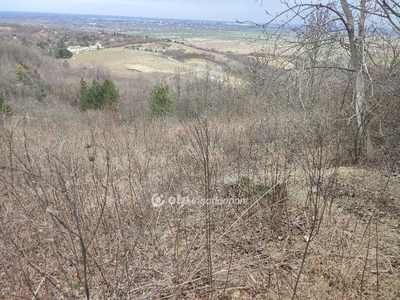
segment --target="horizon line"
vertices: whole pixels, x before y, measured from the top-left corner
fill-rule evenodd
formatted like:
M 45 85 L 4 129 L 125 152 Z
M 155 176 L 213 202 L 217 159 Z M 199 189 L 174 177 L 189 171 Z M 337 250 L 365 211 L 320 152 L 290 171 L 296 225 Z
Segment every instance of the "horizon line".
M 250 25 L 250 23 L 257 24 L 257 22 L 252 21 L 248 20 L 244 21 L 239 21 L 238 19 L 229 21 L 230 20 L 216 20 L 194 19 L 188 19 L 161 17 L 151 17 L 147 16 L 147 17 L 134 16 L 126 15 L 104 14 L 77 13 L 61 12 L 53 12 L 31 11 L 6 11 L 0 10 L 0 13 L 26 13 L 49 14 L 55 14 L 70 15 L 87 16 L 91 16 L 114 17 L 122 17 L 133 18 L 146 19 L 167 20 L 190 21 L 214 22 L 234 23 L 239 24 L 246 24 L 247 21 Z

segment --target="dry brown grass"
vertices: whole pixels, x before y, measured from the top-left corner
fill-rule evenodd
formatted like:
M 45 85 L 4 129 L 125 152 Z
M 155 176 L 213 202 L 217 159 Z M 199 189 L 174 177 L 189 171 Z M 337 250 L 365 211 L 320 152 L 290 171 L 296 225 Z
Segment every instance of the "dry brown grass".
M 293 298 L 348 299 L 394 299 L 399 296 L 400 272 L 398 213 L 400 207 L 398 196 L 399 182 L 392 179 L 384 190 L 386 179 L 382 173 L 347 167 L 336 169 L 331 163 L 335 147 L 320 149 L 311 129 L 305 137 L 301 119 L 286 111 L 275 110 L 266 116 L 259 112 L 234 117 L 208 118 L 208 143 L 212 193 L 218 197 L 246 197 L 250 201 L 245 205 L 210 206 L 210 240 L 208 245 L 204 206 L 173 206 L 151 207 L 152 194 L 204 196 L 204 176 L 201 157 L 193 140 L 195 131 L 204 129 L 202 122 L 194 121 L 180 123 L 170 119 L 145 122 L 136 127 L 121 124 L 111 115 L 100 112 L 90 112 L 88 117 L 67 115 L 58 120 L 45 114 L 25 120 L 17 117 L 8 121 L 2 129 L 1 160 L 0 292 L 4 299 L 28 298 L 81 299 L 89 292 L 91 299 L 287 299 Z M 223 184 L 227 176 L 242 178 L 229 186 Z M 207 274 L 210 266 L 206 258 L 209 249 L 211 253 L 212 283 Z

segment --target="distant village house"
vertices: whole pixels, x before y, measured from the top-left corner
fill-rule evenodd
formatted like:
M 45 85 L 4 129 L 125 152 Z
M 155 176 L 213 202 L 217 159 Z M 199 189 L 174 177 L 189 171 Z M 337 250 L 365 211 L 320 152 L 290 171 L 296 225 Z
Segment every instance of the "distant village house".
M 103 48 L 101 44 L 98 41 L 95 46 L 91 45 L 89 47 L 73 46 L 69 46 L 68 49 L 71 53 L 75 54 L 79 54 L 82 51 L 94 51 L 99 50 Z

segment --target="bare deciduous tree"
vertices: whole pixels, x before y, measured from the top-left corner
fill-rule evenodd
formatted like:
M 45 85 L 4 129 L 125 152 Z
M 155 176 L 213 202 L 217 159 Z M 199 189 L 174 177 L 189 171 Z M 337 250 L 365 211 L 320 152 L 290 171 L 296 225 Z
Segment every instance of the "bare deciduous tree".
M 286 60 L 295 61 L 305 53 L 315 63 L 317 50 L 325 47 L 339 48 L 348 55 L 347 65 L 338 65 L 332 62 L 323 66 L 317 66 L 311 63 L 309 68 L 339 68 L 351 73 L 354 81 L 353 90 L 354 116 L 357 120 L 358 127 L 356 145 L 356 159 L 358 159 L 362 150 L 366 159 L 373 158 L 373 146 L 369 126 L 372 115 L 367 92 L 368 86 L 365 80 L 371 80 L 368 69 L 368 43 L 373 37 L 373 32 L 378 28 L 377 21 L 388 21 L 394 29 L 399 29 L 396 22 L 400 14 L 399 4 L 391 0 L 374 1 L 370 0 L 351 1 L 347 0 L 308 2 L 292 0 L 282 0 L 281 2 L 287 8 L 278 13 L 262 26 L 267 39 L 274 40 L 282 39 L 284 35 L 286 41 L 293 42 L 293 37 L 288 34 L 287 28 L 293 31 L 293 24 L 302 21 L 311 30 L 297 31 L 298 36 L 300 32 L 301 42 L 297 41 L 290 51 L 285 52 Z M 307 22 L 313 18 L 323 23 L 315 27 L 315 22 Z

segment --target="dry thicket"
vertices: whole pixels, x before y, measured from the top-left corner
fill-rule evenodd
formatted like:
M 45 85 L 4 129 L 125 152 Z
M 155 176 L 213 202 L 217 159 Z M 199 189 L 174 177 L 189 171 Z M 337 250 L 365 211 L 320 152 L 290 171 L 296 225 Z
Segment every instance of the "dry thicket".
M 148 116 L 146 105 L 147 86 L 122 81 L 121 114 L 100 111 L 80 112 L 61 97 L 62 93 L 54 92 L 42 103 L 32 102 L 27 98 L 12 100 L 18 105 L 14 116 L 5 119 L 0 128 L 0 298 L 11 299 L 303 299 L 309 298 L 330 299 L 394 299 L 400 296 L 400 261 L 399 248 L 400 184 L 394 171 L 399 162 L 395 145 L 399 135 L 395 109 L 399 102 L 392 92 L 385 94 L 390 86 L 381 85 L 385 107 L 375 112 L 375 143 L 381 159 L 362 165 L 351 165 L 354 136 L 352 132 L 351 93 L 346 89 L 349 79 L 334 73 L 328 81 L 320 79 L 320 90 L 307 89 L 306 73 L 289 73 L 263 65 L 265 74 L 244 85 L 232 86 L 229 74 L 216 78 L 206 73 L 202 78 L 179 75 L 169 82 L 176 95 L 177 111 L 175 116 L 154 119 Z M 239 203 L 219 205 L 171 205 L 168 200 L 173 197 L 220 199 L 240 199 Z M 156 208 L 152 202 L 156 193 L 165 204 Z M 299 86 L 303 96 L 309 103 L 298 101 Z M 261 86 L 260 78 L 267 83 Z

